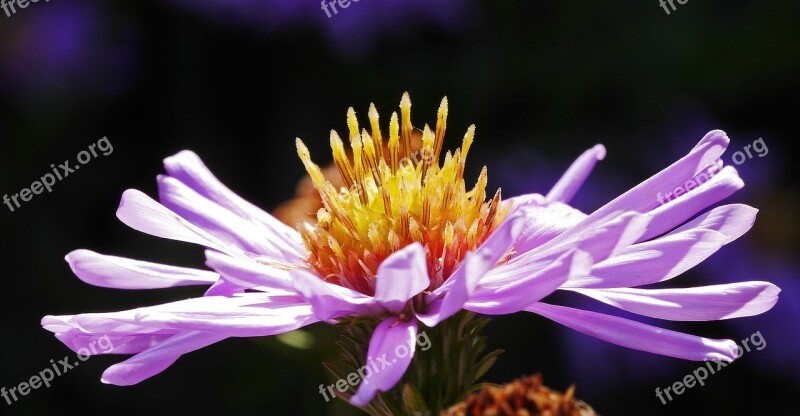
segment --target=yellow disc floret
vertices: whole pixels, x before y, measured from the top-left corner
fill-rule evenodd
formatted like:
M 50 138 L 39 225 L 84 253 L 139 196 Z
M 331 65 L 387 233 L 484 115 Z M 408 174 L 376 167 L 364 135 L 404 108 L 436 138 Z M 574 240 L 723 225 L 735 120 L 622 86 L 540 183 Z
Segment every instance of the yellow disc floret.
M 392 114 L 389 125 L 388 149 L 384 149 L 378 114 L 373 104 L 369 110 L 370 131 L 360 129 L 353 108 L 348 109 L 347 120 L 352 158 L 347 155 L 342 139 L 335 131 L 331 132 L 330 140 L 334 161 L 346 187 L 337 189 L 324 177 L 320 168 L 312 162 L 308 150 L 301 140 L 297 139 L 298 153 L 321 197 L 324 207 L 317 212 L 317 225 L 304 224 L 300 230 L 310 254 L 307 262 L 329 281 L 370 295 L 374 294 L 375 280 L 379 264 L 391 254 L 414 242 L 420 242 L 425 249 L 432 289 L 439 286 L 451 275 L 467 252 L 478 247 L 505 217 L 509 207 L 501 204 L 500 189 L 491 200 L 486 200 L 487 171 L 484 167 L 474 188 L 467 190 L 463 176 L 465 160 L 473 140 L 475 129 L 474 125 L 467 130 L 461 147 L 452 154 L 448 151 L 441 166 L 439 161 L 446 128 L 447 98 L 443 99 L 439 109 L 435 132 L 426 125 L 422 131 L 422 147 L 416 150 L 412 149 L 411 102 L 407 93 L 401 99 L 399 123 L 397 113 Z

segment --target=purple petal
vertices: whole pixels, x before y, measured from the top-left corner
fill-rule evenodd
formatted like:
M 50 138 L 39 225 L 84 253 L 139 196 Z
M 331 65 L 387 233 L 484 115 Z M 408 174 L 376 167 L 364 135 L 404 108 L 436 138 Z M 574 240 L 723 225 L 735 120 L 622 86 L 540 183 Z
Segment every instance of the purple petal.
M 633 245 L 624 250 L 619 255 L 594 265 L 591 276 L 571 280 L 564 285 L 570 287 L 599 288 L 613 288 L 639 286 L 671 279 L 700 263 L 718 250 L 722 246 L 736 239 L 752 227 L 757 210 L 746 205 L 734 204 L 715 208 L 667 235 L 657 239 Z
M 647 242 L 636 244 L 621 254 L 594 265 L 591 275 L 582 278 L 572 279 L 566 283 L 564 287 L 607 288 L 634 287 L 668 280 L 690 269 L 710 256 L 731 239 L 718 231 L 697 229 L 669 235 Z
M 243 199 L 221 183 L 210 171 L 196 154 L 190 151 L 182 151 L 164 160 L 164 166 L 169 175 L 176 178 L 195 191 L 248 221 L 259 224 L 267 230 L 270 237 L 278 238 L 283 244 L 277 244 L 286 250 L 295 253 L 298 258 L 303 258 L 305 251 L 302 239 L 297 231 L 283 223 L 254 205 Z
M 109 367 L 104 373 L 101 379 L 102 383 L 124 386 L 136 384 L 163 371 L 171 365 L 182 355 L 223 340 L 225 336 L 200 332 L 189 331 L 177 334 L 166 340 L 122 362 Z
M 138 190 L 130 189 L 124 192 L 117 213 L 117 217 L 128 226 L 142 232 L 159 237 L 169 239 L 193 243 L 201 245 L 234 255 L 244 256 L 240 249 L 224 242 L 186 220 Z
M 537 303 L 526 308 L 526 310 L 538 314 L 577 331 L 624 347 L 652 353 L 695 361 L 712 360 L 732 361 L 737 355 L 737 344 L 731 340 L 720 340 L 704 338 L 648 325 L 626 319 L 604 314 L 542 303 Z
M 219 274 L 209 271 L 165 265 L 140 261 L 119 257 L 103 255 L 87 250 L 74 250 L 65 257 L 75 275 L 85 282 L 96 286 L 123 289 L 150 289 L 192 285 L 210 285 L 219 279 Z
M 390 317 L 381 322 L 376 328 L 370 341 L 366 364 L 370 370 L 377 369 L 377 371 L 369 372 L 350 401 L 354 406 L 366 406 L 379 391 L 387 392 L 399 382 L 410 364 L 415 351 L 417 332 L 417 322 L 414 320 L 403 322 L 394 317 Z
M 601 261 L 624 250 L 628 246 L 638 239 L 646 229 L 650 217 L 644 214 L 631 212 L 624 214 L 605 223 L 594 226 L 555 246 L 548 244 L 543 248 L 538 248 L 522 254 L 495 268 L 487 273 L 481 283 L 493 286 L 510 284 L 534 273 L 549 265 L 552 261 L 565 254 L 574 250 L 580 250 L 585 251 L 591 255 L 594 261 Z M 578 280 L 582 276 L 573 276 Z
M 391 312 L 398 313 L 405 307 L 407 301 L 427 288 L 430 284 L 427 268 L 426 254 L 421 244 L 413 243 L 394 253 L 387 258 L 380 264 L 377 273 L 375 300 Z
M 734 167 L 726 167 L 710 179 L 681 197 L 666 203 L 653 210 L 649 213 L 653 218 L 646 233 L 639 240 L 645 241 L 669 231 L 683 223 L 693 216 L 729 196 L 744 186 L 744 182 L 740 179 Z
M 133 322 L 146 326 L 187 330 L 195 330 L 230 336 L 245 337 L 275 335 L 291 331 L 315 322 L 310 306 L 295 296 L 263 296 L 257 293 L 247 293 L 233 298 L 221 297 L 204 297 L 169 303 L 164 305 L 136 310 L 136 318 Z
M 140 352 L 151 347 L 175 334 L 176 330 L 152 328 L 139 328 L 125 325 L 125 330 L 135 331 L 139 329 L 140 333 L 130 332 L 115 332 L 108 327 L 106 331 L 90 332 L 93 328 L 84 328 L 74 325 L 73 316 L 45 316 L 41 322 L 43 328 L 54 333 L 59 340 L 72 350 L 76 352 L 80 351 L 86 355 L 117 354 L 131 354 Z M 117 329 L 122 325 L 116 324 Z
M 365 295 L 347 288 L 326 282 L 316 274 L 304 269 L 298 269 L 291 272 L 296 291 L 312 305 L 314 315 L 320 320 L 325 321 L 335 318 L 351 315 L 376 315 L 382 313 L 382 307 L 375 302 L 375 298 Z
M 525 194 L 513 197 L 504 202 L 513 205 L 509 212 L 510 214 L 514 212 L 519 209 L 532 206 L 539 206 L 546 205 L 549 203 L 545 197 L 540 194 L 533 193 L 529 194 Z
M 107 334 L 111 336 L 176 332 L 180 330 L 195 330 L 230 336 L 239 336 L 243 337 L 272 335 L 289 331 L 314 322 L 310 306 L 296 296 L 269 296 L 258 293 L 246 293 L 232 298 L 216 296 L 189 299 L 160 305 L 110 313 L 89 313 L 71 316 L 46 316 L 41 323 L 46 329 L 58 334 L 71 335 L 76 333 Z
M 220 296 L 231 297 L 235 294 L 242 293 L 247 289 L 230 282 L 224 278 L 221 278 L 211 286 L 207 290 L 204 294 L 204 296 Z
M 138 353 L 174 335 L 178 331 L 171 329 L 149 328 L 121 323 L 109 319 L 104 322 L 98 319 L 95 325 L 90 325 L 85 328 L 75 323 L 74 314 L 64 316 L 45 316 L 41 322 L 43 328 L 54 333 L 59 340 L 72 350 L 76 352 L 83 349 L 92 352 L 88 355 L 111 354 L 121 354 Z M 111 344 L 111 348 L 99 345 L 101 341 L 105 344 Z
M 598 144 L 583 153 L 569 168 L 549 192 L 546 197 L 548 201 L 555 201 L 568 203 L 586 180 L 593 169 L 597 162 L 604 159 L 606 155 L 606 148 L 602 145 Z
M 767 311 L 773 307 L 778 299 L 779 288 L 771 283 L 755 281 L 680 289 L 571 289 L 574 291 L 629 312 L 656 318 L 680 321 L 706 321 L 726 319 L 757 315 Z
M 672 232 L 677 233 L 694 229 L 705 229 L 717 231 L 727 236 L 732 241 L 737 239 L 751 229 L 755 221 L 758 209 L 742 204 L 731 204 L 714 208 L 710 211 L 698 217 Z
M 548 244 L 556 245 L 571 238 L 576 234 L 598 222 L 602 223 L 623 213 L 629 211 L 644 213 L 648 212 L 658 205 L 657 196 L 659 192 L 663 193 L 670 191 L 696 176 L 700 172 L 715 164 L 727 147 L 730 141 L 724 132 L 719 130 L 715 130 L 708 133 L 687 155 L 660 172 L 615 199 L 591 214 L 583 221 L 581 225 L 565 232 L 552 240 Z
M 541 246 L 555 237 L 576 225 L 586 218 L 585 214 L 565 204 L 558 202 L 546 202 L 541 205 L 528 204 L 523 208 L 526 212 L 524 226 L 519 238 L 514 246 L 517 256 Z
M 430 295 L 426 296 L 427 310 L 423 313 L 417 313 L 417 318 L 427 326 L 432 327 L 459 311 L 472 294 L 481 278 L 509 251 L 519 236 L 523 223 L 523 215 L 519 213 L 514 213 L 502 223 L 476 251 L 467 253 L 461 264 L 443 285 L 433 291 Z
M 206 250 L 206 265 L 219 273 L 229 282 L 246 289 L 264 287 L 268 288 L 281 289 L 294 292 L 294 285 L 289 270 L 296 266 L 282 263 L 276 260 L 274 265 L 263 264 L 258 262 L 254 259 L 248 258 L 233 257 L 213 250 Z
M 280 246 L 286 244 L 275 238 L 269 239 L 270 235 L 266 230 L 211 201 L 193 190 L 175 178 L 163 175 L 158 175 L 159 199 L 163 205 L 194 225 L 213 235 L 220 240 L 245 252 L 287 260 L 295 260 L 299 258 L 296 252 L 288 252 Z
M 547 268 L 499 288 L 491 289 L 478 288 L 465 305 L 465 309 L 482 314 L 495 315 L 515 313 L 536 302 L 555 291 L 572 275 L 582 276 L 590 272 L 592 264 L 591 256 L 581 251 L 573 251 L 562 256 L 550 264 Z

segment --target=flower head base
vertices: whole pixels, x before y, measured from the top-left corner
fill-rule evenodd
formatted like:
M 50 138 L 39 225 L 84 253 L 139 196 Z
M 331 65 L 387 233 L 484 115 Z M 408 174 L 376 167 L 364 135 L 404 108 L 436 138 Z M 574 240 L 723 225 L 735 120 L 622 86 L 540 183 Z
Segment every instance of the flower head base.
M 425 250 L 431 290 L 441 285 L 458 266 L 466 254 L 480 246 L 505 217 L 510 205 L 501 206 L 500 189 L 491 200 L 486 200 L 487 171 L 484 167 L 475 186 L 468 191 L 463 177 L 466 157 L 474 138 L 475 126 L 470 126 L 464 137 L 462 146 L 453 153 L 447 152 L 440 167 L 439 161 L 446 128 L 447 98 L 442 99 L 434 132 L 426 124 L 422 132 L 422 148 L 413 152 L 411 142 L 410 100 L 407 92 L 400 102 L 400 123 L 396 112 L 392 114 L 389 126 L 388 148 L 384 149 L 378 114 L 374 105 L 370 106 L 369 114 L 371 133 L 359 127 L 354 110 L 350 108 L 347 115 L 352 159 L 346 154 L 343 143 L 336 131 L 332 131 L 330 140 L 334 161 L 346 186 L 338 190 L 324 178 L 320 168 L 312 162 L 308 148 L 297 138 L 297 151 L 325 205 L 317 214 L 318 224 L 301 227 L 304 242 L 310 253 L 308 263 L 330 282 L 370 295 L 374 294 L 377 269 L 383 260 L 393 253 L 414 242 L 420 242 Z

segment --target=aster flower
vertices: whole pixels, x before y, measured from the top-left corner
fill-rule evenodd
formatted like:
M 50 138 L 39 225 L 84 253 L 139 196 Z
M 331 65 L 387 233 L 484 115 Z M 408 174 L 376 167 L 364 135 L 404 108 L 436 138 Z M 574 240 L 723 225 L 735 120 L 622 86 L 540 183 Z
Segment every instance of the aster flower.
M 87 283 L 110 288 L 147 289 L 189 285 L 210 285 L 203 297 L 119 312 L 45 317 L 41 324 L 76 352 L 100 336 L 109 336 L 115 353 L 136 355 L 104 371 L 102 382 L 120 385 L 135 384 L 164 370 L 184 354 L 227 338 L 275 335 L 318 322 L 336 323 L 364 317 L 375 321 L 365 356 L 380 357 L 408 344 L 410 352 L 374 374 L 349 399 L 354 405 L 367 406 L 377 393 L 389 391 L 403 378 L 413 359 L 415 342 L 422 327 L 437 328 L 461 311 L 498 316 L 527 310 L 571 328 L 621 346 L 689 360 L 733 360 L 738 352 L 734 341 L 711 339 L 667 330 L 618 317 L 540 302 L 556 290 L 573 291 L 626 311 L 655 318 L 680 321 L 704 321 L 756 315 L 773 307 L 780 289 L 767 282 L 749 282 L 680 289 L 645 289 L 637 287 L 669 280 L 697 264 L 753 226 L 756 209 L 738 204 L 721 206 L 697 215 L 744 185 L 732 167 L 721 167 L 720 157 L 730 141 L 722 131 L 710 131 L 685 157 L 587 216 L 567 204 L 606 150 L 599 144 L 579 157 L 547 195 L 529 194 L 502 201 L 499 190 L 487 200 L 487 173 L 484 167 L 474 187 L 468 190 L 463 176 L 466 157 L 474 140 L 475 126 L 468 127 L 460 148 L 441 159 L 448 109 L 446 97 L 442 102 L 434 128 L 423 127 L 420 151 L 412 152 L 411 103 L 407 93 L 390 119 L 386 149 L 377 111 L 370 106 L 368 128 L 360 128 L 353 108 L 346 114 L 352 158 L 335 130 L 330 137 L 334 160 L 345 186 L 337 189 L 325 178 L 301 140 L 297 140 L 298 153 L 324 205 L 314 223 L 301 224 L 298 232 L 242 199 L 217 180 L 195 154 L 186 150 L 164 160 L 167 174 L 158 177 L 160 203 L 133 189 L 125 192 L 116 215 L 131 228 L 157 236 L 206 246 L 206 264 L 211 271 L 156 264 L 79 250 L 66 257 L 75 274 Z M 693 179 L 699 184 L 678 198 L 659 205 L 658 194 L 669 192 Z

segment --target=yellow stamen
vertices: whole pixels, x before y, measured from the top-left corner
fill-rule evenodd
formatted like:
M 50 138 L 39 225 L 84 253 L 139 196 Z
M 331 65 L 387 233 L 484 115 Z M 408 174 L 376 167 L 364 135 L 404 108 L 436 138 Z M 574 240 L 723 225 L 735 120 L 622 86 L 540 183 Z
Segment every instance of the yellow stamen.
M 298 153 L 322 199 L 324 207 L 317 214 L 317 225 L 301 227 L 300 231 L 309 252 L 308 263 L 330 282 L 352 288 L 367 294 L 374 294 L 376 270 L 381 262 L 394 252 L 414 242 L 424 245 L 432 288 L 441 285 L 458 266 L 467 252 L 478 247 L 505 217 L 510 206 L 502 203 L 499 189 L 492 200 L 486 201 L 487 171 L 484 167 L 473 189 L 467 191 L 463 177 L 466 158 L 474 138 L 475 126 L 469 126 L 460 149 L 446 154 L 443 163 L 438 162 L 444 138 L 448 108 L 447 98 L 443 99 L 439 108 L 435 131 L 424 125 L 420 154 L 411 154 L 410 97 L 405 93 L 400 105 L 400 116 L 393 112 L 389 124 L 388 155 L 384 154 L 377 110 L 371 105 L 368 113 L 371 133 L 366 129 L 360 130 L 353 108 L 346 113 L 352 159 L 348 157 L 342 141 L 334 131 L 330 135 L 334 161 L 347 187 L 337 191 L 324 177 L 319 167 L 312 162 L 307 147 L 297 138 Z
M 372 137 L 375 143 L 376 154 L 378 159 L 383 159 L 383 143 L 381 131 L 379 125 L 379 115 L 374 104 L 371 102 L 368 114 L 372 131 Z
M 404 93 L 400 104 L 402 125 L 401 123 L 402 153 L 403 158 L 407 158 L 410 157 L 412 151 L 411 146 L 411 133 L 412 127 L 410 119 L 411 111 L 411 102 L 408 92 Z

